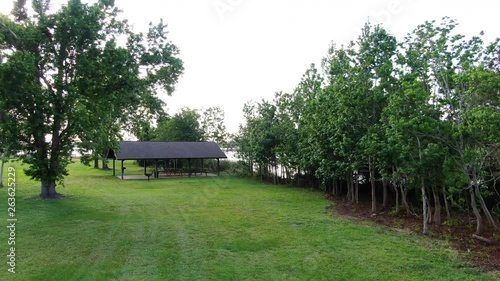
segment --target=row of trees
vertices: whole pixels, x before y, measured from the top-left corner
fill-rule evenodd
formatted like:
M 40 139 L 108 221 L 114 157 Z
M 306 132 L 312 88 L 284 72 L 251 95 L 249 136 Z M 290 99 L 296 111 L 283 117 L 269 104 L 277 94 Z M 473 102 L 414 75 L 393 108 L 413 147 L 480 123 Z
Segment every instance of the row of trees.
M 142 126 L 134 133 L 137 138 L 142 141 L 213 141 L 223 146 L 227 143 L 229 136 L 226 130 L 225 123 L 225 112 L 219 107 L 209 107 L 209 108 L 198 110 L 187 108 L 182 108 L 172 116 L 162 115 L 157 121 L 156 127 L 148 120 L 144 120 Z
M 500 172 L 500 40 L 485 45 L 480 35 L 469 39 L 455 32 L 457 22 L 445 17 L 441 22 L 425 22 L 400 41 L 380 26 L 365 25 L 359 38 L 348 46 L 332 46 L 323 61 L 321 72 L 312 64 L 292 93 L 277 93 L 273 101 L 248 102 L 244 108 L 246 124 L 241 126 L 237 139 L 240 157 L 261 177 L 271 177 L 275 182 L 280 177 L 290 181 L 317 180 L 329 193 L 345 196 L 353 202 L 358 202 L 360 185 L 369 186 L 372 200 L 372 212 L 376 212 L 378 201 L 386 208 L 393 201 L 397 212 L 401 207 L 410 213 L 414 210 L 409 202 L 408 193 L 417 194 L 422 205 L 423 233 L 428 234 L 428 223 L 442 224 L 441 214 L 445 212 L 449 220 L 451 207 L 471 208 L 476 218 L 478 235 L 484 231 L 483 218 L 493 227 L 497 227 L 490 210 L 499 208 L 498 180 Z M 380 193 L 382 200 L 376 200 Z

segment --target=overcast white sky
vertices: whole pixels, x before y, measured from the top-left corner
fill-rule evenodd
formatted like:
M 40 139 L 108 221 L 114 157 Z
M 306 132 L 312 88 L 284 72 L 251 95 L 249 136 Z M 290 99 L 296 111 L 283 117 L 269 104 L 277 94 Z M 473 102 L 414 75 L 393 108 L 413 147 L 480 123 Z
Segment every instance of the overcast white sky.
M 116 5 L 124 11 L 123 16 L 133 23 L 137 31 L 146 30 L 150 21 L 157 23 L 161 17 L 168 24 L 169 37 L 181 50 L 180 58 L 185 62 L 185 72 L 171 97 L 162 96 L 168 105 L 169 113 L 173 114 L 181 107 L 197 108 L 215 106 L 223 108 L 226 114 L 226 126 L 230 132 L 235 132 L 242 121 L 242 106 L 249 100 L 271 99 L 277 91 L 291 92 L 298 83 L 302 75 L 311 63 L 319 65 L 331 42 L 341 45 L 355 39 L 364 23 L 369 19 L 373 23 L 380 23 L 400 39 L 426 20 L 438 20 L 445 15 L 458 20 L 460 24 L 459 31 L 468 36 L 477 35 L 482 29 L 488 42 L 500 36 L 498 17 L 500 1 L 487 0 L 465 1 L 409 0 L 362 0 L 354 1 L 307 0 L 115 0 Z M 9 13 L 12 7 L 12 0 L 1 0 L 0 13 Z M 52 0 L 53 5 L 64 4 L 65 0 Z

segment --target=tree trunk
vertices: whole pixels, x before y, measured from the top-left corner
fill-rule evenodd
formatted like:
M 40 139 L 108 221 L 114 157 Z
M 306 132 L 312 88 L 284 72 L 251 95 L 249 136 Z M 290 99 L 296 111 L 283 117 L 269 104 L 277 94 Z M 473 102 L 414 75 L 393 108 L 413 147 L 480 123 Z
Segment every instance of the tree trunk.
M 285 182 L 286 184 L 290 184 L 291 185 L 292 183 L 290 175 L 290 172 L 288 167 L 287 167 L 283 169 L 284 171 L 285 178 Z
M 342 186 L 343 184 L 341 179 L 337 179 L 337 195 L 338 197 L 342 196 Z
M 487 207 L 483 197 L 482 196 L 479 189 L 479 187 L 477 184 L 473 187 L 475 187 L 475 191 L 476 195 L 479 200 L 481 207 L 483 211 L 491 226 L 495 229 L 497 229 L 497 227 L 493 218 L 490 212 L 489 211 L 488 207 Z
M 384 208 L 388 207 L 388 183 L 385 179 L 383 182 L 383 202 L 382 204 Z
M 300 186 L 301 184 L 300 180 L 301 178 L 301 172 L 299 167 L 297 170 L 297 186 Z
M 0 158 L 1 163 L 0 172 L 0 187 L 1 187 L 5 186 L 3 184 L 4 173 L 5 163 L 5 158 L 2 154 L 1 160 Z
M 403 184 L 400 185 L 401 195 L 402 203 L 406 210 L 406 215 L 410 215 L 410 208 L 407 199 L 407 190 L 405 189 Z
M 399 213 L 400 207 L 399 203 L 400 199 L 399 201 L 399 196 L 398 187 L 396 186 L 394 186 L 395 196 L 396 206 L 395 204 L 396 212 L 397 213 Z
M 47 181 L 41 181 L 41 192 L 40 197 L 43 199 L 47 199 L 56 198 L 58 197 L 58 193 L 56 191 L 56 185 L 55 180 L 51 180 Z
M 347 194 L 346 196 L 347 200 L 351 201 L 351 185 L 349 185 L 349 181 L 346 181 L 345 186 L 347 190 L 346 192 Z
M 423 234 L 426 235 L 428 234 L 428 229 L 429 231 L 428 224 L 428 211 L 427 207 L 428 201 L 425 188 L 425 180 L 423 176 L 420 176 L 421 182 L 420 181 L 421 187 L 422 196 L 423 212 Z M 423 156 L 421 143 L 419 138 L 417 137 L 418 146 L 418 150 L 420 163 L 421 167 L 423 164 Z
M 432 185 L 432 189 L 434 201 L 434 215 L 433 220 L 436 225 L 440 225 L 442 224 L 441 215 L 441 210 L 440 197 L 436 187 L 434 186 L 436 185 Z
M 96 157 L 94 160 L 94 167 L 95 169 L 99 169 L 99 159 Z
M 49 196 L 49 183 L 45 181 L 42 180 L 41 183 L 41 190 L 40 197 L 43 198 L 48 198 Z
M 352 199 L 351 193 L 352 193 L 351 189 L 353 188 L 351 188 L 352 184 L 351 185 L 352 181 L 347 180 L 346 182 L 347 194 L 346 196 L 347 200 L 352 201 L 351 199 Z
M 433 215 L 432 208 L 430 201 L 430 195 L 426 194 L 427 199 L 427 203 L 428 213 L 427 211 L 428 219 L 428 224 L 434 223 L 433 222 L 433 218 L 432 213 Z
M 274 184 L 276 185 L 278 182 L 278 177 L 277 172 L 278 174 L 278 168 L 276 164 L 272 165 L 274 166 Z
M 444 184 L 442 188 L 444 202 L 445 206 L 446 213 L 447 217 L 447 220 L 450 220 L 451 218 L 448 202 L 446 194 L 446 190 Z
M 347 181 L 348 189 L 348 198 L 350 202 L 354 202 L 355 201 L 355 197 L 354 186 L 352 178 L 352 173 L 350 173 L 348 177 L 348 183 Z
M 359 182 L 356 178 L 355 189 L 355 202 L 358 203 L 359 203 Z
M 102 169 L 104 170 L 108 170 L 110 169 L 107 163 L 107 158 L 104 158 L 103 156 L 102 163 Z
M 473 210 L 473 212 L 476 217 L 476 222 L 477 220 L 476 227 L 476 234 L 478 235 L 482 235 L 483 233 L 483 219 L 479 212 L 477 208 L 475 192 L 472 186 L 469 186 L 470 198 L 471 202 L 471 206 Z
M 421 177 L 421 190 L 422 194 L 423 214 L 423 234 L 426 235 L 427 235 L 429 230 L 428 223 L 428 214 L 427 203 L 428 205 L 427 198 L 425 188 L 425 181 L 423 177 Z
M 376 213 L 376 193 L 375 176 L 375 172 L 374 168 L 373 157 L 369 157 L 369 169 L 371 188 L 371 194 L 372 206 L 371 211 L 372 213 Z
M 353 180 L 353 173 L 350 174 L 350 178 L 351 194 L 351 202 L 355 202 L 355 186 Z

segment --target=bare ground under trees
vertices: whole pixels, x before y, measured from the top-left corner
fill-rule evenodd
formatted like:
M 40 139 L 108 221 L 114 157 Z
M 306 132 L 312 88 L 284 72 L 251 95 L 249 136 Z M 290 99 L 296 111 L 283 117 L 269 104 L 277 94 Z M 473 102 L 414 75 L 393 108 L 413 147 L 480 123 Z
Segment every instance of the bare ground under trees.
M 481 236 L 488 239 L 491 243 L 484 242 L 477 239 L 472 236 L 476 229 L 476 222 L 473 214 L 461 213 L 454 213 L 453 218 L 449 221 L 439 226 L 435 224 L 429 224 L 429 237 L 447 242 L 458 251 L 460 258 L 483 271 L 493 272 L 500 277 L 500 233 L 493 230 L 490 226 L 485 224 L 485 233 Z M 349 202 L 343 198 L 335 197 L 328 197 L 334 203 L 331 208 L 333 213 L 338 216 L 352 220 L 359 221 L 371 221 L 393 230 L 418 233 L 422 233 L 422 225 L 420 217 L 413 215 L 406 215 L 406 212 L 394 213 L 388 208 L 383 209 L 382 206 L 377 206 L 379 211 L 374 214 L 371 211 L 371 202 L 362 200 L 358 203 Z M 497 225 L 500 222 L 497 218 Z

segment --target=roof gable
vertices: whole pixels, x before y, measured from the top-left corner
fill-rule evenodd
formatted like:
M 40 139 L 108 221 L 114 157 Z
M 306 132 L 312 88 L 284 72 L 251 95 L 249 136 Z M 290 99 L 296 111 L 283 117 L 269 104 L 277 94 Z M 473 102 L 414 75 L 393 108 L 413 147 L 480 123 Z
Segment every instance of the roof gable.
M 115 154 L 117 160 L 136 160 L 159 159 L 204 159 L 227 158 L 225 154 L 216 143 L 212 142 L 158 142 L 122 141 L 120 144 L 120 151 Z

